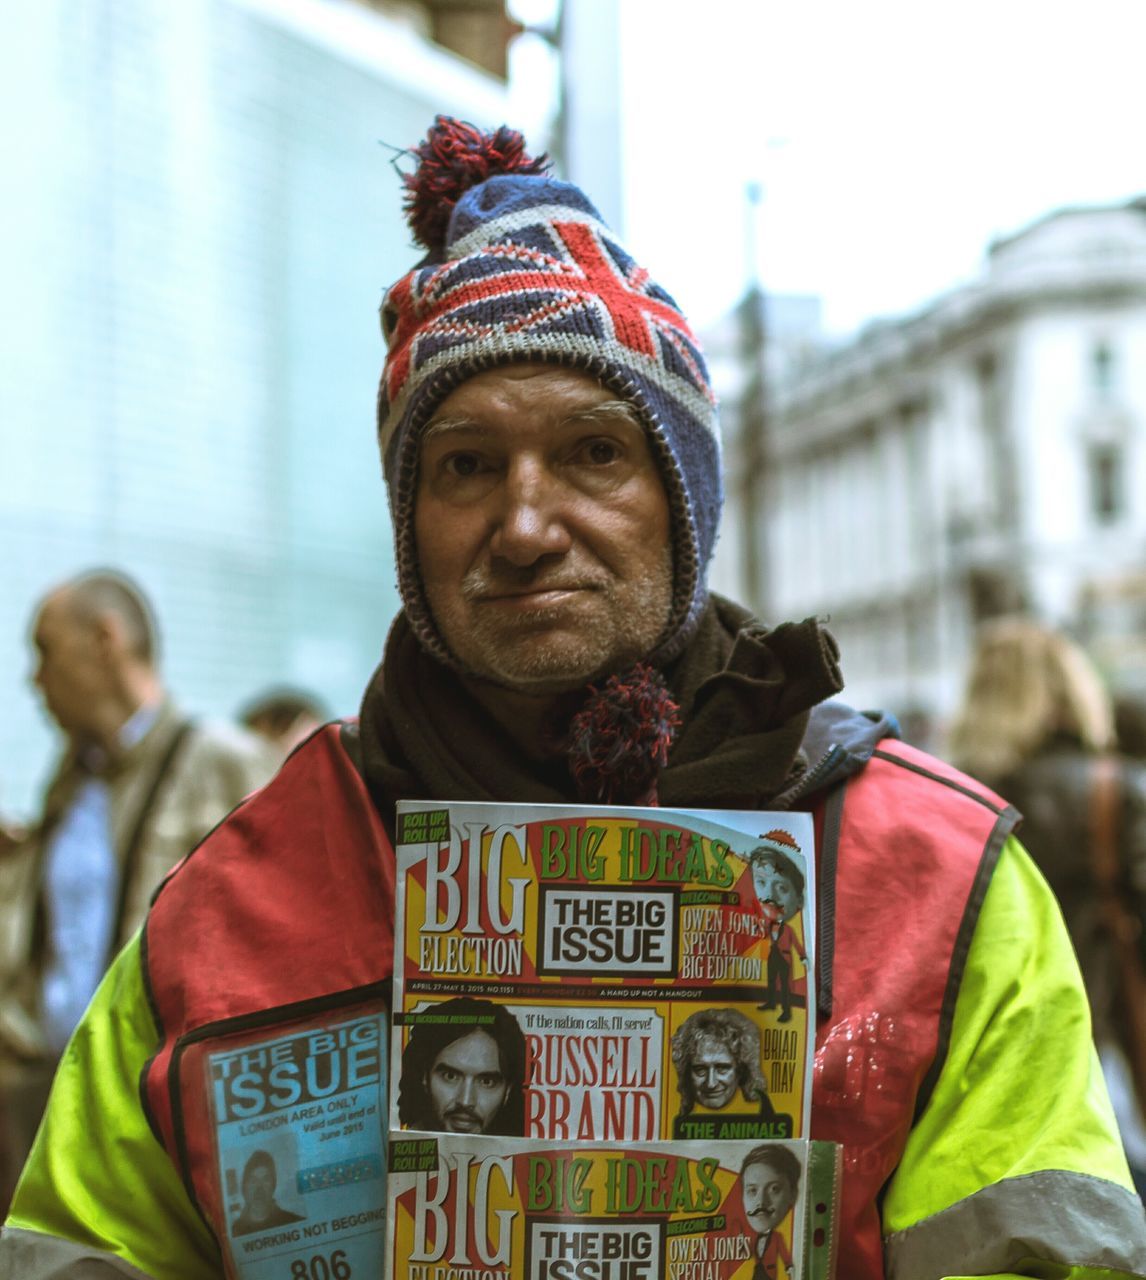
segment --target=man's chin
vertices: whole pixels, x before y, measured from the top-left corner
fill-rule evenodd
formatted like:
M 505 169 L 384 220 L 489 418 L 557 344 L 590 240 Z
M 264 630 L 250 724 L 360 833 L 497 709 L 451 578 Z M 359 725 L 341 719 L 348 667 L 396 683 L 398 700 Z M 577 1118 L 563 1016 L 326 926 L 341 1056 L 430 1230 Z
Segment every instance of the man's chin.
M 553 698 L 578 692 L 598 677 L 598 671 L 583 672 L 566 670 L 558 673 L 544 674 L 505 672 L 495 672 L 479 677 L 486 683 L 506 692 L 537 698 Z
M 551 642 L 546 645 L 534 645 L 522 640 L 508 641 L 501 651 L 470 655 L 466 664 L 470 674 L 487 683 L 514 693 L 540 697 L 550 697 L 574 692 L 593 682 L 630 666 L 639 659 L 626 649 L 612 654 L 592 650 L 584 640 L 562 638 L 561 643 Z

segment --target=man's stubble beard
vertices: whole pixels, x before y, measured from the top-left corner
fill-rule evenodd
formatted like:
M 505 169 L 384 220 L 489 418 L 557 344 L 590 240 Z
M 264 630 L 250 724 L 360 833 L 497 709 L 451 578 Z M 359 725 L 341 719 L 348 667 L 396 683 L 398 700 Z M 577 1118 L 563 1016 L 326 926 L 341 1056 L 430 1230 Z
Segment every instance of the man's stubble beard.
M 493 609 L 487 612 L 475 599 L 488 589 L 487 577 L 480 569 L 467 576 L 462 594 L 475 603 L 462 610 L 466 619 L 441 627 L 446 644 L 468 674 L 515 692 L 549 695 L 568 692 L 649 656 L 666 629 L 672 604 L 673 578 L 671 549 L 667 547 L 661 564 L 621 583 L 613 577 L 581 575 L 579 580 L 592 582 L 589 599 L 575 603 L 572 619 L 567 605 L 524 612 L 511 619 L 499 619 Z

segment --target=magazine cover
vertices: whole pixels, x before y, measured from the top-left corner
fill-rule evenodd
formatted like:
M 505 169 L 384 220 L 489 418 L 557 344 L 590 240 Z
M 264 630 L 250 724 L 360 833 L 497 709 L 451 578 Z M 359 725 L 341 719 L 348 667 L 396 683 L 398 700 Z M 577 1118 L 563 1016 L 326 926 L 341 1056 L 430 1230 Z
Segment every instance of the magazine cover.
M 805 1257 L 808 1229 L 809 1183 L 809 1142 L 662 1143 L 654 1146 L 531 1142 L 448 1135 L 391 1139 L 389 1193 L 391 1231 L 387 1275 L 392 1280 L 447 1280 L 464 1275 L 485 1280 L 512 1276 L 516 1280 L 751 1280 L 762 1274 L 777 1280 L 812 1280 L 819 1269 Z
M 390 1128 L 565 1140 L 780 1140 L 807 1136 L 811 1064 L 810 1027 L 814 1027 L 812 821 L 807 814 L 404 802 L 398 806 L 398 883 Z

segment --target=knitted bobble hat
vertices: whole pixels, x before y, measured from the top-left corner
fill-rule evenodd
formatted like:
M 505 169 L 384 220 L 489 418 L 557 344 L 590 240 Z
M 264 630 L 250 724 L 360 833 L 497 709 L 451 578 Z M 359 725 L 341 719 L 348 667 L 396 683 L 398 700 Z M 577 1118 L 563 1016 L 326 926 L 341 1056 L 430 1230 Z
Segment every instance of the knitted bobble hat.
M 399 585 L 408 619 L 423 648 L 448 665 L 455 665 L 427 606 L 417 561 L 413 516 L 421 433 L 439 405 L 457 386 L 480 371 L 519 362 L 549 363 L 582 370 L 633 406 L 648 433 L 672 511 L 674 587 L 670 619 L 650 661 L 661 664 L 679 655 L 693 632 L 706 599 L 705 578 L 723 498 L 715 400 L 699 345 L 674 300 L 627 254 L 579 188 L 549 176 L 546 159 L 528 157 L 521 134 L 504 127 L 488 135 L 458 120 L 438 116 L 425 141 L 413 151 L 418 168 L 405 178 L 407 220 L 427 255 L 387 291 L 380 314 L 388 352 L 378 394 L 378 431 L 394 527 Z

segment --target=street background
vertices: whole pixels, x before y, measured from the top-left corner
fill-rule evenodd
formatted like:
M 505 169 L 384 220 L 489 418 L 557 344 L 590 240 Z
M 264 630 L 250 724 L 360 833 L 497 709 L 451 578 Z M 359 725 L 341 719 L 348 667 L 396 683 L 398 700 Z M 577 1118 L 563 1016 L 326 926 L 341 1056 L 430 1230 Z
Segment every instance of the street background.
M 0 324 L 0 815 L 30 817 L 56 741 L 31 685 L 28 627 L 37 599 L 64 576 L 102 564 L 137 576 L 158 607 L 168 683 L 188 712 L 227 718 L 259 688 L 286 681 L 313 689 L 339 714 L 353 714 L 398 603 L 372 412 L 382 350 L 376 315 L 383 289 L 413 263 L 392 157 L 443 111 L 489 126 L 509 120 L 587 191 L 703 333 L 724 400 L 730 503 L 714 581 L 772 620 L 821 612 L 840 633 L 851 699 L 889 704 L 933 747 L 955 702 L 975 624 L 1018 607 L 1074 630 L 1121 685 L 1142 685 L 1146 546 L 1146 233 L 1136 6 L 1105 1 L 1061 9 L 1033 3 L 780 5 L 769 0 L 519 0 L 461 9 L 445 0 L 44 0 L 10 9 L 0 44 L 0 149 L 5 157 L 0 268 L 7 303 Z

